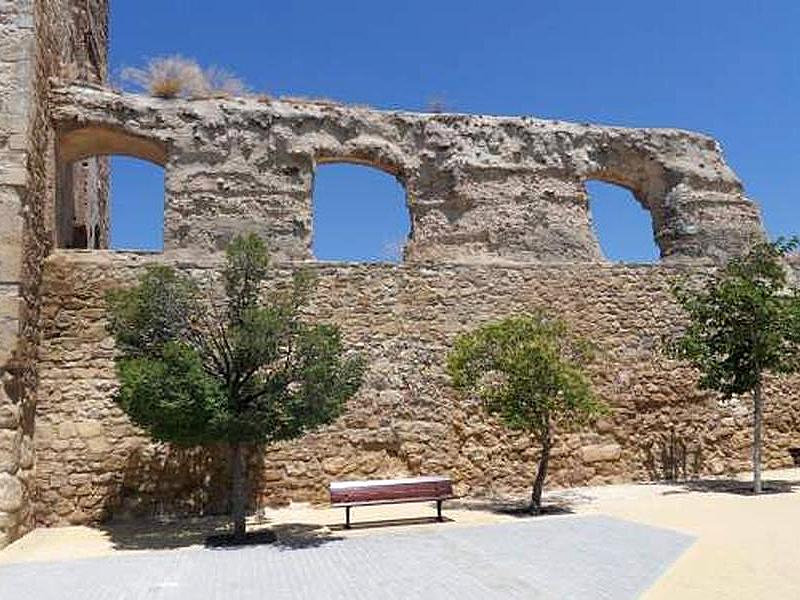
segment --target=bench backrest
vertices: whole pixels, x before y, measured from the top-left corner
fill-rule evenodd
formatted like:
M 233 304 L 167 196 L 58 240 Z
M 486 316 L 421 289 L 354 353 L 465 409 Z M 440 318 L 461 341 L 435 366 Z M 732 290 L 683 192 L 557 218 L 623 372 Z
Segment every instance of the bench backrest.
M 347 481 L 333 482 L 330 485 L 331 504 L 363 503 L 412 499 L 444 499 L 453 497 L 452 481 L 446 477 L 419 477 L 406 479 L 384 480 Z

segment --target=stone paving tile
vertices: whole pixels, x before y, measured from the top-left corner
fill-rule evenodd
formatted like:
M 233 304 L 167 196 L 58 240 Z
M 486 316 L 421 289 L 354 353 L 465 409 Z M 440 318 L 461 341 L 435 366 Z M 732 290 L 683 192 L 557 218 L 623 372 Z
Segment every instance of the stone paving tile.
M 415 533 L 383 534 L 347 539 L 332 539 L 312 547 L 293 548 L 268 546 L 220 550 L 200 549 L 150 552 L 53 563 L 29 563 L 0 567 L 0 599 L 39 600 L 196 600 L 381 599 L 469 600 L 512 599 L 636 599 L 694 540 L 684 534 L 603 516 L 571 516 L 462 528 L 435 527 Z

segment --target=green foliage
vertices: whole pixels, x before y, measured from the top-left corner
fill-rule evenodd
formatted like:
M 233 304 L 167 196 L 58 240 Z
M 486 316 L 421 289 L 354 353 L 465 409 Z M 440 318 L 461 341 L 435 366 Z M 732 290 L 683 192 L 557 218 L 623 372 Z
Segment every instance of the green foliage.
M 593 349 L 586 341 L 570 336 L 564 322 L 557 319 L 549 319 L 540 314 L 509 317 L 499 322 L 487 324 L 471 332 L 458 337 L 447 359 L 447 370 L 456 389 L 477 393 L 489 413 L 498 415 L 508 427 L 533 433 L 539 438 L 549 437 L 553 425 L 572 426 L 582 424 L 606 411 L 605 406 L 594 397 L 589 381 L 582 368 L 593 359 Z
M 197 292 L 194 282 L 171 268 L 163 265 L 149 265 L 140 279 L 139 285 L 131 289 L 121 289 L 113 290 L 108 294 L 107 301 L 112 308 L 110 315 L 110 329 L 115 335 L 118 347 L 127 355 L 142 355 L 157 354 L 165 343 L 181 338 L 187 330 L 191 316 L 196 310 L 194 304 Z
M 758 244 L 745 256 L 732 259 L 726 266 L 708 279 L 700 289 L 693 289 L 685 283 L 675 287 L 674 294 L 689 319 L 686 330 L 667 344 L 668 352 L 672 357 L 688 361 L 700 371 L 700 387 L 715 390 L 727 397 L 756 390 L 765 372 L 790 373 L 800 369 L 800 297 L 796 289 L 787 287 L 787 271 L 782 262 L 782 257 L 798 248 L 798 238 Z
M 297 274 L 289 292 L 267 294 L 262 288 L 269 269 L 265 243 L 254 235 L 237 237 L 228 248 L 223 278 L 225 294 L 221 301 L 197 282 L 167 266 L 149 267 L 135 287 L 113 291 L 108 297 L 110 328 L 118 342 L 119 402 L 134 421 L 160 440 L 182 444 L 227 443 L 266 443 L 295 437 L 310 429 L 330 422 L 341 413 L 345 401 L 360 388 L 364 365 L 362 358 L 348 353 L 336 326 L 305 323 L 300 317 L 300 310 L 314 282 L 306 273 Z
M 203 370 L 201 359 L 193 349 L 179 342 L 168 342 L 163 347 L 159 356 L 122 356 L 117 364 L 121 386 L 117 398 L 119 405 L 155 438 L 187 445 L 202 444 L 217 433 L 222 433 L 226 416 L 224 393 L 218 382 Z

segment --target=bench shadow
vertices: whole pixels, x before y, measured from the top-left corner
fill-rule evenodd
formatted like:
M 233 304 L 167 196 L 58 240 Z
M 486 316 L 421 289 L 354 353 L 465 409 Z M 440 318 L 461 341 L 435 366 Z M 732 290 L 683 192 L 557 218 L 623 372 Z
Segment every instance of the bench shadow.
M 152 519 L 132 521 L 109 521 L 99 527 L 108 537 L 116 550 L 168 550 L 202 546 L 216 550 L 228 550 L 247 546 L 260 545 L 289 550 L 317 547 L 327 543 L 344 539 L 330 534 L 329 529 L 322 526 L 303 523 L 281 523 L 271 524 L 264 519 L 248 525 L 248 537 L 244 544 L 232 544 L 226 539 L 231 533 L 230 521 L 224 516 L 164 519 Z
M 344 523 L 332 524 L 328 525 L 328 528 L 333 531 L 352 531 L 362 529 L 384 528 L 408 526 L 411 525 L 436 524 L 453 522 L 453 520 L 444 515 L 440 521 L 435 515 L 431 517 L 416 517 L 362 521 L 351 521 L 351 525 L 349 529 L 346 528 Z
M 744 481 L 736 479 L 697 479 L 677 483 L 678 489 L 665 491 L 661 495 L 673 495 L 693 492 L 708 493 L 721 493 L 744 496 L 754 496 L 752 481 Z M 771 479 L 762 481 L 763 489 L 761 495 L 785 494 L 800 491 L 800 480 Z

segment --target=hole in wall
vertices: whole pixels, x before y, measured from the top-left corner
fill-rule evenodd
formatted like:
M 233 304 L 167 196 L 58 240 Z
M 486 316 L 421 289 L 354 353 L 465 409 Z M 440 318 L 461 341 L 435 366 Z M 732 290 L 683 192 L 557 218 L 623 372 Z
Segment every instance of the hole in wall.
M 604 255 L 609 261 L 632 263 L 654 263 L 659 261 L 661 254 L 655 240 L 653 223 L 651 215 L 634 196 L 630 190 L 618 185 L 593 180 L 584 183 L 588 195 L 592 226 Z
M 110 161 L 110 239 L 109 248 L 116 250 L 129 250 L 162 251 L 164 235 L 164 169 L 150 162 L 129 157 L 113 156 Z
M 85 157 L 59 167 L 56 206 L 56 245 L 61 248 L 80 249 L 95 249 L 108 248 L 116 250 L 163 251 L 165 186 L 163 167 L 148 161 L 124 156 L 103 156 Z
M 409 237 L 411 226 L 405 190 L 400 182 L 393 176 L 373 167 L 340 163 L 319 165 L 315 173 L 313 191 L 313 233 L 312 246 L 315 259 L 330 261 L 375 262 L 401 262 L 405 244 Z

